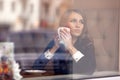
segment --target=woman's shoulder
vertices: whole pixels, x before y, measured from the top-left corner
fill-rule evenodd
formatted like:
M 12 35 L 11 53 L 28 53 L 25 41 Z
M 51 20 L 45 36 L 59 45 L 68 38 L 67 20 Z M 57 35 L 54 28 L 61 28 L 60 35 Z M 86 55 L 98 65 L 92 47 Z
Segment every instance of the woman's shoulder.
M 88 37 L 84 37 L 83 39 L 82 37 L 81 43 L 86 46 L 89 46 L 94 44 L 93 41 L 93 39 Z

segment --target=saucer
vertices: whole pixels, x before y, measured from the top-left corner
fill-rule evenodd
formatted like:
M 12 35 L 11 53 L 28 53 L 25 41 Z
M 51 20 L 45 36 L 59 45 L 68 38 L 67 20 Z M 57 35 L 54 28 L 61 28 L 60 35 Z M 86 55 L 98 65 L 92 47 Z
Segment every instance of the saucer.
M 45 73 L 47 71 L 43 70 L 26 70 L 23 72 L 32 73 Z

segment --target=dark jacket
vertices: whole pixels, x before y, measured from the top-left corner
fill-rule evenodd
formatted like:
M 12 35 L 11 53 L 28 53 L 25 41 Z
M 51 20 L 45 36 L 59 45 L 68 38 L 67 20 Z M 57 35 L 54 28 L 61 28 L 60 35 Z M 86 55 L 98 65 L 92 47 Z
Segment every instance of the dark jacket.
M 52 59 L 53 61 L 54 70 L 55 74 L 67 74 L 74 73 L 87 74 L 91 74 L 95 71 L 96 65 L 95 59 L 94 48 L 93 43 L 87 38 L 83 38 L 85 39 L 78 39 L 74 45 L 77 49 L 78 50 L 84 54 L 84 58 L 83 56 L 78 62 L 75 62 L 75 61 L 67 50 L 65 49 L 64 45 L 60 45 L 60 47 L 55 53 Z M 40 69 L 38 70 L 44 69 L 44 68 L 49 61 L 49 60 L 45 58 L 44 54 L 41 54 L 39 58 L 36 60 L 35 61 L 33 65 L 33 69 Z M 44 52 L 49 49 L 53 47 L 54 43 L 54 41 L 51 41 L 46 48 Z

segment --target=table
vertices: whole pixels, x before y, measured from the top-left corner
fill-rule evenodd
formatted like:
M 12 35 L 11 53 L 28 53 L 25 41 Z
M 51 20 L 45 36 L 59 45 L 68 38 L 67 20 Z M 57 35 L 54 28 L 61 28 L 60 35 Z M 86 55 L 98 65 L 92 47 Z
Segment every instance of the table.
M 55 74 L 53 72 L 49 72 L 39 73 L 41 72 L 35 73 L 30 73 L 23 71 L 22 70 L 20 74 L 24 77 L 22 78 L 29 78 L 36 77 L 49 76 L 53 76 Z
M 104 77 L 105 80 L 109 80 L 106 78 L 114 77 L 112 78 L 116 78 L 112 80 L 119 79 L 120 80 L 120 76 L 119 78 L 118 74 L 119 76 L 118 72 L 104 71 L 100 72 L 96 72 L 92 75 L 87 75 L 75 74 L 61 75 L 56 75 L 46 72 L 47 73 L 37 74 L 24 74 L 24 78 L 21 80 L 78 80 L 82 79 L 89 80 L 101 80 L 102 77 L 102 80 L 103 80 Z

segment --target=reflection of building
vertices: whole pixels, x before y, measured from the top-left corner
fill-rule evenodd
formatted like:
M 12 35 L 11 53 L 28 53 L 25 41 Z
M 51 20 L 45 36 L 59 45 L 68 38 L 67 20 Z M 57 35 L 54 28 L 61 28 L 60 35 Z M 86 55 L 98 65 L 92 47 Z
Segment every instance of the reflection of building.
M 27 24 L 28 26 L 34 23 L 34 22 L 39 20 L 39 18 L 40 12 L 39 14 L 40 10 L 39 12 L 40 8 L 40 1 L 42 0 L 0 0 L 0 18 L 1 16 L 0 21 L 0 23 L 5 23 L 14 24 L 14 21 L 15 23 L 17 19 L 17 21 L 20 20 L 21 17 L 21 21 L 23 20 L 27 20 Z M 21 26 L 16 26 L 13 28 L 19 27 Z M 22 25 L 21 27 L 23 27 Z
M 68 1 L 70 2 L 67 2 L 68 0 L 40 0 L 0 0 L 0 23 L 7 23 L 11 25 L 12 25 L 12 29 L 13 31 L 16 30 L 14 31 L 25 30 L 29 30 L 38 29 L 39 27 L 40 21 L 41 19 L 45 21 L 47 25 L 48 22 L 48 25 L 46 26 L 45 27 L 48 27 L 49 25 L 54 26 L 55 21 L 59 19 L 59 15 L 65 11 L 63 10 L 65 10 L 69 7 L 71 6 L 69 5 L 71 0 Z M 45 26 L 42 26 L 40 27 L 44 27 Z M 53 25 L 51 25 L 52 23 Z

